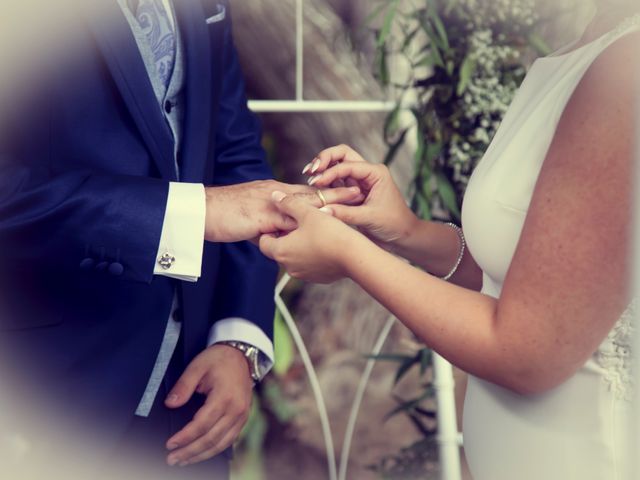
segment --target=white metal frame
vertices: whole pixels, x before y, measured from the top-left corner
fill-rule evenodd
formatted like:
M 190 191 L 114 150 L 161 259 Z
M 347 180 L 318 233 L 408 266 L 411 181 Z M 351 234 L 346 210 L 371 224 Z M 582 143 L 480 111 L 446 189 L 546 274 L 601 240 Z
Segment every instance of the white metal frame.
M 634 291 L 636 296 L 640 296 L 640 194 L 640 98 L 636 102 L 635 128 L 636 133 L 636 156 L 634 182 L 635 201 L 634 202 L 634 258 L 633 268 L 634 272 Z M 640 447 L 640 382 L 636 380 L 635 388 L 635 417 L 632 430 L 632 437 L 628 440 L 632 442 L 632 452 L 637 452 Z M 640 315 L 637 311 L 635 316 L 632 320 L 634 323 L 636 336 L 634 348 L 632 350 L 635 359 L 634 372 L 639 373 L 640 369 Z M 627 460 L 634 463 L 632 466 L 633 478 L 640 478 L 640 456 L 637 455 Z M 636 71 L 636 83 L 640 78 L 640 67 Z
M 306 369 L 319 412 L 327 454 L 329 480 L 346 480 L 350 448 L 358 413 L 375 360 L 371 358 L 366 364 L 355 396 L 345 434 L 339 468 L 336 461 L 334 445 L 329 417 L 316 373 L 302 338 L 296 326 L 294 319 L 280 295 L 289 280 L 289 276 L 285 275 L 278 284 L 275 293 L 276 308 L 280 311 L 299 351 Z M 304 99 L 304 0 L 296 0 L 296 73 L 295 100 L 267 100 L 249 101 L 249 107 L 256 113 L 341 112 L 389 112 L 397 105 L 392 101 L 342 101 L 338 100 L 310 101 Z M 461 480 L 459 448 L 462 443 L 462 438 L 457 426 L 452 367 L 445 359 L 434 353 L 434 369 L 439 433 L 437 437 L 443 480 Z M 395 320 L 392 316 L 382 328 L 372 353 L 376 354 L 380 352 Z

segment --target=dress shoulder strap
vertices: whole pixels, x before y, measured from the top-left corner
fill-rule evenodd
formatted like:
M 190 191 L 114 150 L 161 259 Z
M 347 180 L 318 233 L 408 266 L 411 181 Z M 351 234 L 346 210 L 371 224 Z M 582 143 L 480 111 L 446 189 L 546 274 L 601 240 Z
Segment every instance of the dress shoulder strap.
M 602 37 L 600 43 L 603 49 L 607 47 L 625 35 L 640 30 L 640 13 L 635 14 L 635 15 L 625 18 L 618 26 Z

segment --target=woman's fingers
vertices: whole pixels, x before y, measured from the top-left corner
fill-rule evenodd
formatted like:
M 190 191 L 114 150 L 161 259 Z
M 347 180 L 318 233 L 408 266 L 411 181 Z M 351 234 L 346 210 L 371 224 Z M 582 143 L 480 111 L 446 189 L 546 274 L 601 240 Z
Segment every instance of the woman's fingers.
M 328 187 L 334 182 L 339 179 L 349 180 L 352 183 L 363 186 L 367 191 L 380 178 L 381 170 L 386 167 L 380 165 L 372 164 L 365 162 L 343 162 L 332 167 L 322 173 L 315 175 L 309 179 L 309 185 L 319 188 L 324 188 Z
M 313 191 L 302 193 L 296 193 L 292 196 L 303 200 L 315 207 L 320 208 L 328 204 L 345 204 L 354 205 L 361 204 L 365 197 L 361 192 L 358 186 L 353 187 L 347 187 L 329 188 L 321 190 L 314 189 Z
M 320 161 L 320 166 L 329 164 L 332 162 L 346 161 L 351 162 L 366 162 L 364 158 L 350 146 L 343 144 L 328 148 L 320 152 L 317 157 Z
M 345 205 L 333 204 L 328 207 L 332 216 L 349 225 L 359 227 L 367 224 L 367 207 L 363 206 L 351 206 Z
M 349 146 L 343 144 L 328 148 L 322 151 L 308 164 L 303 169 L 302 174 L 311 176 L 324 171 L 332 166 L 344 161 L 351 162 L 365 162 L 364 158 Z

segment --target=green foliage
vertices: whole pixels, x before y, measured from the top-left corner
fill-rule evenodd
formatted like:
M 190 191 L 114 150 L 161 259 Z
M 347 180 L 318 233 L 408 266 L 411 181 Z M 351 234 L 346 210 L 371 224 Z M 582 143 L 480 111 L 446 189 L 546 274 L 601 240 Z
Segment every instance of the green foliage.
M 370 20 L 382 21 L 377 37 L 375 73 L 382 86 L 397 88 L 399 107 L 389 114 L 384 131 L 384 136 L 389 148 L 385 163 L 392 163 L 401 146 L 405 143 L 408 131 L 397 119 L 409 95 L 415 99 L 409 106 L 418 129 L 414 182 L 411 186 L 411 203 L 415 213 L 428 220 L 435 214 L 438 218 L 459 220 L 461 202 L 470 174 L 486 150 L 524 76 L 527 64 L 525 58 L 548 52 L 548 48 L 536 32 L 539 21 L 532 0 L 428 0 L 418 1 L 380 0 L 373 11 Z M 413 73 L 407 80 L 393 78 L 392 69 L 400 61 L 406 62 Z
M 295 358 L 295 354 L 294 343 L 290 333 L 279 311 L 277 309 L 274 320 L 274 356 L 275 354 L 273 371 L 276 375 L 281 376 L 285 375 L 288 371 L 293 363 Z
M 381 479 L 386 480 L 435 480 L 440 478 L 440 473 L 438 467 L 438 452 L 435 438 L 430 437 L 419 441 L 407 447 L 402 449 L 396 454 L 383 457 L 376 465 L 369 466 L 370 469 L 378 474 Z
M 266 417 L 261 407 L 261 402 L 258 395 L 254 395 L 250 415 L 240 435 L 239 444 L 236 455 L 240 457 L 240 462 L 234 462 L 233 468 L 231 475 L 231 479 L 254 480 L 263 480 L 263 458 L 262 451 L 268 427 Z
M 435 433 L 431 424 L 435 416 L 435 412 L 427 406 L 427 401 L 432 398 L 434 392 L 429 382 L 425 382 L 422 392 L 414 398 L 406 399 L 396 396 L 397 406 L 385 415 L 385 421 L 401 413 L 407 415 L 416 428 L 427 437 Z M 381 361 L 388 361 L 398 363 L 398 367 L 394 381 L 394 386 L 411 371 L 417 367 L 420 377 L 424 377 L 431 363 L 432 351 L 427 348 L 421 348 L 414 355 L 396 354 L 382 354 L 369 357 Z
M 399 121 L 402 110 L 411 111 L 416 127 L 414 171 L 410 194 L 412 209 L 423 219 L 460 220 L 462 200 L 470 175 L 488 147 L 525 75 L 529 59 L 549 52 L 549 48 L 537 33 L 540 20 L 534 9 L 534 0 L 430 0 L 414 1 L 380 0 L 373 11 L 370 21 L 383 19 L 381 28 L 377 33 L 377 49 L 374 66 L 376 76 L 383 87 L 394 88 L 397 93 L 397 106 L 387 117 L 384 128 L 384 138 L 388 146 L 385 164 L 391 164 L 411 131 Z M 436 412 L 430 407 L 434 393 L 431 383 L 425 380 L 421 393 L 410 399 L 395 398 L 398 404 L 385 418 L 404 413 L 425 439 L 382 460 L 371 468 L 384 479 L 414 479 L 437 478 Z M 396 383 L 414 368 L 420 368 L 421 378 L 430 366 L 431 350 L 422 347 L 413 355 L 386 354 L 376 358 L 398 363 Z M 407 79 L 394 79 L 392 66 L 405 61 L 411 74 Z

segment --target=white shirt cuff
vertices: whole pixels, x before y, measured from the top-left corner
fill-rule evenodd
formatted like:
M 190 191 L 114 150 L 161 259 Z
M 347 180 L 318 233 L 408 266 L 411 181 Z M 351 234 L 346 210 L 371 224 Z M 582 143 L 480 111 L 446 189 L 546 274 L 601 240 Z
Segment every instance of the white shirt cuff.
M 232 317 L 217 321 L 211 328 L 208 342 L 208 346 L 225 341 L 236 341 L 245 343 L 254 346 L 260 351 L 259 360 L 260 375 L 261 379 L 270 371 L 274 363 L 274 348 L 273 343 L 265 333 L 255 324 L 243 318 Z
M 156 256 L 157 260 L 154 270 L 154 274 L 175 278 L 179 280 L 194 282 L 200 277 L 204 244 L 204 236 L 206 212 L 206 199 L 204 185 L 201 184 L 170 182 L 167 203 L 158 251 Z

